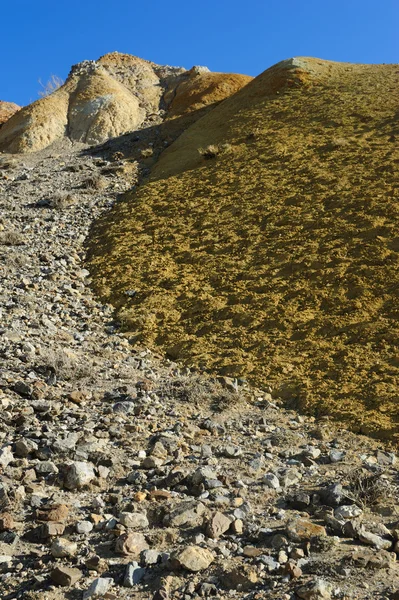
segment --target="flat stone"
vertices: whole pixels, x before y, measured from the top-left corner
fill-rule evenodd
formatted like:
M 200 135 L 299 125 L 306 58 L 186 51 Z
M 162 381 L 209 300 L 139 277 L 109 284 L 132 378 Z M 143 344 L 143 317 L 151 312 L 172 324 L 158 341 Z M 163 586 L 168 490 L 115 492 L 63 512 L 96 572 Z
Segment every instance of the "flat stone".
M 280 489 L 280 482 L 278 478 L 275 474 L 271 473 L 266 473 L 268 474 L 265 474 L 262 480 L 263 484 L 268 488 L 277 490 Z
M 81 521 L 76 524 L 76 529 L 77 533 L 82 534 L 86 534 L 90 533 L 93 529 L 93 524 L 89 521 L 83 520 L 85 521 Z
M 65 525 L 61 523 L 50 522 L 42 525 L 40 529 L 40 537 L 44 538 L 62 535 L 64 533 L 65 529 Z
M 65 522 L 69 514 L 69 507 L 64 504 L 55 504 L 47 508 L 37 511 L 37 519 L 42 521 L 61 522 Z
M 334 510 L 334 517 L 340 521 L 343 521 L 356 518 L 360 516 L 364 512 L 358 506 L 353 504 L 354 505 L 346 505 L 340 506 Z
M 165 516 L 163 521 L 165 526 L 178 527 L 194 527 L 202 525 L 207 511 L 205 505 L 200 502 L 192 501 L 188 502 L 185 502 L 178 505 L 170 511 L 170 513 Z
M 76 568 L 72 568 L 64 566 L 58 566 L 50 572 L 50 577 L 53 582 L 60 586 L 67 587 L 74 585 L 82 576 L 82 572 Z
M 238 588 L 244 591 L 246 591 L 254 587 L 258 582 L 258 576 L 255 568 L 251 566 L 246 564 L 242 564 L 242 565 L 235 567 L 232 569 L 223 573 L 223 581 L 226 586 L 230 589 L 236 590 Z
M 15 525 L 14 520 L 11 514 L 9 513 L 3 513 L 1 514 L 0 515 L 0 532 L 9 531 L 13 530 Z

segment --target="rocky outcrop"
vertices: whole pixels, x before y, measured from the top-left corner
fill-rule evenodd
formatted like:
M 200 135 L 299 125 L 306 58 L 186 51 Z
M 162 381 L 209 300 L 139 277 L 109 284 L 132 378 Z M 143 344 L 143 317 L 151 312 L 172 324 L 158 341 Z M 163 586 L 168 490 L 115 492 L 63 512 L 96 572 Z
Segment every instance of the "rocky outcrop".
M 16 104 L 11 102 L 0 101 L 0 126 L 13 116 L 15 112 L 16 112 L 21 109 L 19 108 L 21 107 Z
M 101 57 L 98 61 L 85 61 L 73 67 L 64 85 L 51 94 L 22 109 L 2 127 L 0 134 L 0 150 L 12 153 L 22 153 L 40 150 L 62 138 L 93 145 L 102 143 L 111 138 L 159 123 L 167 117 L 169 106 L 174 117 L 218 102 L 235 92 L 250 80 L 247 76 L 211 73 L 205 68 L 194 68 L 189 71 L 179 67 L 160 66 L 133 56 L 114 52 Z

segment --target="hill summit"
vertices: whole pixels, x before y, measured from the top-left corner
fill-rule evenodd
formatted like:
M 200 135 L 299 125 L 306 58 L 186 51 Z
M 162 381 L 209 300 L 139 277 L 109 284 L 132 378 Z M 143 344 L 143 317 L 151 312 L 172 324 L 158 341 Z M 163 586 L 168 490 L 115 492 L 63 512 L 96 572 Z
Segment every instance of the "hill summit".
M 111 138 L 159 123 L 165 118 L 177 117 L 215 103 L 237 91 L 252 78 L 242 75 L 212 73 L 205 67 L 194 67 L 189 70 L 178 67 L 162 66 L 130 55 L 115 52 L 104 55 L 97 61 L 83 61 L 73 67 L 64 85 L 49 95 L 23 108 L 0 129 L 0 150 L 12 153 L 35 152 L 60 139 L 67 139 L 91 145 L 100 144 Z
M 118 308 L 120 320 L 135 339 L 162 349 L 170 358 L 208 368 L 233 377 L 244 377 L 259 385 L 271 384 L 277 394 L 290 404 L 348 421 L 358 431 L 389 437 L 399 434 L 398 407 L 399 326 L 398 225 L 398 65 L 359 65 L 296 57 L 273 66 L 191 126 L 162 154 L 145 185 L 131 193 L 95 226 L 90 244 L 90 266 L 98 292 Z

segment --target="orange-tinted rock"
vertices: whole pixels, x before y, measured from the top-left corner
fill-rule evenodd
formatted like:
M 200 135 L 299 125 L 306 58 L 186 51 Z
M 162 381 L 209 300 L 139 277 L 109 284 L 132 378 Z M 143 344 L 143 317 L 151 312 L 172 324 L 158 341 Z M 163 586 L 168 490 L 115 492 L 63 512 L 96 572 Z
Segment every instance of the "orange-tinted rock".
M 10 102 L 0 101 L 0 126 L 4 123 L 14 114 L 18 111 L 21 107 L 14 103 Z
M 306 519 L 299 518 L 289 522 L 286 529 L 288 535 L 291 540 L 298 542 L 308 541 L 313 538 L 319 537 L 323 537 L 327 535 L 324 527 L 316 524 Z

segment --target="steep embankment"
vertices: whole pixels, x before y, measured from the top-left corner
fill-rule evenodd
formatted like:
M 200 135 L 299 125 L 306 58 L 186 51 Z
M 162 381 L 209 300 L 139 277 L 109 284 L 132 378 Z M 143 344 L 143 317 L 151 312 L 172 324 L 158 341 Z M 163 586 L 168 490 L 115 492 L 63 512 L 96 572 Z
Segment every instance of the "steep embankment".
M 210 73 L 208 69 L 196 67 L 188 71 L 183 68 L 157 65 L 153 63 L 130 55 L 113 52 L 102 57 L 97 61 L 85 61 L 73 67 L 64 85 L 51 94 L 23 108 L 3 126 L 0 132 L 0 151 L 15 153 L 36 152 L 59 140 L 70 140 L 94 145 L 129 132 L 159 124 L 167 116 L 170 104 L 174 116 L 189 113 L 218 102 L 236 92 L 253 78 L 241 75 Z M 198 92 L 193 96 L 189 92 L 193 87 Z
M 90 246 L 90 265 L 99 294 L 116 305 L 123 325 L 137 338 L 188 364 L 199 364 L 233 376 L 245 376 L 258 384 L 272 383 L 277 394 L 307 410 L 347 420 L 354 429 L 380 436 L 396 436 L 399 431 L 398 406 L 398 247 L 398 77 L 398 65 L 355 65 L 308 59 L 293 59 L 274 66 L 190 127 L 162 156 L 146 184 L 113 209 L 95 226 Z M 216 146 L 203 155 L 199 149 Z

